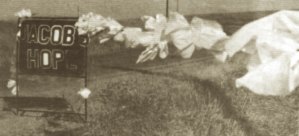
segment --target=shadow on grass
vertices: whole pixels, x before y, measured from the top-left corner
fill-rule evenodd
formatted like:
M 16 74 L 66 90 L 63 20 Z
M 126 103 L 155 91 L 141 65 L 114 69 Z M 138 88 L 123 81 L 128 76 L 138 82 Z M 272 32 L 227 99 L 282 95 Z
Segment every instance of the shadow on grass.
M 182 75 L 184 76 L 174 74 L 170 74 L 162 72 L 155 72 L 147 70 L 135 69 L 123 67 L 103 66 L 103 68 L 111 69 L 129 72 L 135 72 L 148 75 L 153 75 L 157 76 L 168 77 L 181 81 L 188 81 L 192 83 L 194 85 L 196 90 L 200 90 L 202 87 L 205 91 L 203 92 L 204 96 L 208 97 L 208 95 L 213 99 L 214 99 L 218 100 L 219 104 L 220 104 L 225 118 L 231 119 L 237 121 L 238 124 L 242 129 L 246 135 L 251 136 L 261 136 L 266 135 L 254 128 L 248 120 L 240 115 L 232 105 L 232 103 L 231 98 L 227 97 L 224 90 L 218 85 L 209 80 L 202 80 L 196 77 L 187 75 Z
M 0 66 L 0 76 L 1 74 L 0 82 L 1 86 L 0 84 L 0 89 L 1 93 L 0 93 L 1 95 L 0 96 L 7 96 L 9 93 L 7 88 L 6 87 L 7 82 L 9 78 L 10 74 L 8 71 L 9 71 L 9 68 L 6 66 Z

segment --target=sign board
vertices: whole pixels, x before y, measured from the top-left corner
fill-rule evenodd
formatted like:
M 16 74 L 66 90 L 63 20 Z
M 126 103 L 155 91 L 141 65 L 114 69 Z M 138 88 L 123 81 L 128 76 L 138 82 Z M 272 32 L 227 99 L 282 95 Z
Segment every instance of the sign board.
M 65 76 L 74 77 L 85 77 L 86 68 L 87 52 L 88 36 L 84 35 L 85 36 L 78 35 L 77 30 L 74 25 L 78 18 L 26 18 L 21 20 L 20 25 L 20 35 L 18 47 L 18 68 L 20 74 L 51 75 Z

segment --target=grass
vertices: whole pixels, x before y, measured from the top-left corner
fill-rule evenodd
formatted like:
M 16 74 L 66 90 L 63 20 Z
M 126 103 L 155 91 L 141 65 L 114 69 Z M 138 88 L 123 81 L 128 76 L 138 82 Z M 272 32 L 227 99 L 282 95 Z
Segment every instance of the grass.
M 92 122 L 91 129 L 97 130 L 93 133 L 96 135 L 137 135 L 185 135 L 189 136 L 196 135 L 218 135 L 221 133 L 229 133 L 233 130 L 239 134 L 243 133 L 239 127 L 234 121 L 224 118 L 220 103 L 216 100 L 203 95 L 207 88 L 193 84 L 194 81 L 175 79 L 168 77 L 164 77 L 160 75 L 155 75 L 133 74 L 133 76 L 126 76 L 122 79 L 115 81 L 110 81 L 102 91 L 100 96 L 93 96 L 97 99 L 93 103 L 103 103 L 103 106 L 93 106 L 97 108 L 94 111 L 95 115 L 90 118 L 96 118 L 96 122 Z M 108 131 L 103 131 L 105 127 L 109 127 Z M 217 123 L 217 126 L 212 126 Z
M 284 97 L 260 96 L 252 93 L 246 89 L 237 89 L 234 83 L 235 79 L 245 74 L 246 55 L 240 54 L 225 64 L 206 58 L 210 54 L 205 51 L 196 52 L 193 60 L 184 60 L 174 57 L 163 60 L 158 60 L 140 65 L 135 64 L 139 50 L 125 50 L 127 52 L 117 52 L 124 49 L 116 43 L 98 46 L 93 44 L 90 48 L 89 71 L 89 77 L 88 81 L 89 87 L 93 92 L 89 101 L 89 122 L 84 124 L 68 121 L 54 121 L 50 118 L 34 118 L 13 116 L 10 112 L 0 111 L 0 136 L 58 135 L 59 131 L 60 135 L 99 136 L 108 136 L 112 135 L 123 136 L 241 136 L 293 136 L 298 135 L 298 89 L 292 94 Z M 21 95 L 57 97 L 64 94 L 69 102 L 73 104 L 74 108 L 82 112 L 83 101 L 76 93 L 82 85 L 81 81 L 77 79 L 45 77 L 22 77 L 21 86 L 22 90 Z M 12 48 L 15 44 L 14 35 L 15 25 L 10 22 L 0 22 L 0 37 L 5 37 L 0 40 L 0 50 L 1 54 L 0 61 L 1 75 L 0 80 L 2 85 L 0 95 L 9 95 L 5 87 L 6 82 L 9 77 L 8 66 L 8 61 L 12 53 Z M 117 50 L 111 56 L 105 52 Z M 106 50 L 100 54 L 98 50 Z M 53 131 L 58 133 L 51 133 L 47 131 Z M 157 65 L 167 65 L 162 67 Z

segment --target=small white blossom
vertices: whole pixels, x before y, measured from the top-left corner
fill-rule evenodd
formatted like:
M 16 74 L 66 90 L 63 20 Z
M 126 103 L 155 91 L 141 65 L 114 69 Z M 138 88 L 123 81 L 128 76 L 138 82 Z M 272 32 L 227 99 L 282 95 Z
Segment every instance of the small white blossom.
M 85 99 L 89 99 L 88 98 L 91 93 L 91 91 L 87 88 L 82 88 L 84 89 L 79 89 L 81 90 L 77 93 Z
M 12 88 L 11 92 L 13 95 L 17 95 L 17 90 L 16 86 Z
M 8 83 L 7 84 L 7 88 L 11 88 L 16 86 L 16 81 L 12 79 L 9 79 Z
M 22 9 L 22 10 L 14 14 L 16 15 L 14 16 L 21 17 L 19 18 L 24 17 L 31 17 L 32 15 L 32 14 L 30 9 Z

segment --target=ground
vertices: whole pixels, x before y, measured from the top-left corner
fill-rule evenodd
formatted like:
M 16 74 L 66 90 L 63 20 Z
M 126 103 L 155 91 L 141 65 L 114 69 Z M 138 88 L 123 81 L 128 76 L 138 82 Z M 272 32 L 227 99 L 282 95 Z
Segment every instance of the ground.
M 134 64 L 140 50 L 124 50 L 120 44 L 110 43 L 103 45 L 96 45 L 94 41 L 89 47 L 88 87 L 93 91 L 88 102 L 89 115 L 87 123 L 79 123 L 67 120 L 54 121 L 53 117 L 20 117 L 6 111 L 0 111 L 0 136 L 19 136 L 46 135 L 105 136 L 109 135 L 126 136 L 156 136 L 243 136 L 293 136 L 298 135 L 298 94 L 298 90 L 287 96 L 263 96 L 257 95 L 244 88 L 236 88 L 234 81 L 246 73 L 246 54 L 238 54 L 227 63 L 222 63 L 214 60 L 209 52 L 204 50 L 196 52 L 191 60 L 183 60 L 178 57 L 171 57 L 164 60 L 157 60 L 140 65 Z M 30 76 L 23 76 L 21 82 L 21 96 L 39 96 L 54 97 L 64 95 L 77 111 L 82 111 L 83 101 L 76 92 L 82 87 L 82 80 L 77 79 Z M 1 83 L 0 96 L 10 96 L 9 92 L 5 87 L 9 74 L 8 70 L 9 58 L 12 54 L 12 48 L 15 44 L 15 24 L 10 22 L 0 22 L 0 50 L 1 56 L 0 79 Z M 230 21 L 222 20 L 216 15 L 207 16 L 222 23 L 226 32 L 230 34 L 243 24 L 253 19 L 251 12 L 245 15 L 231 15 Z M 255 17 L 260 17 L 259 13 L 254 13 Z M 129 24 L 137 22 L 123 21 Z M 230 25 L 232 21 L 238 25 Z

